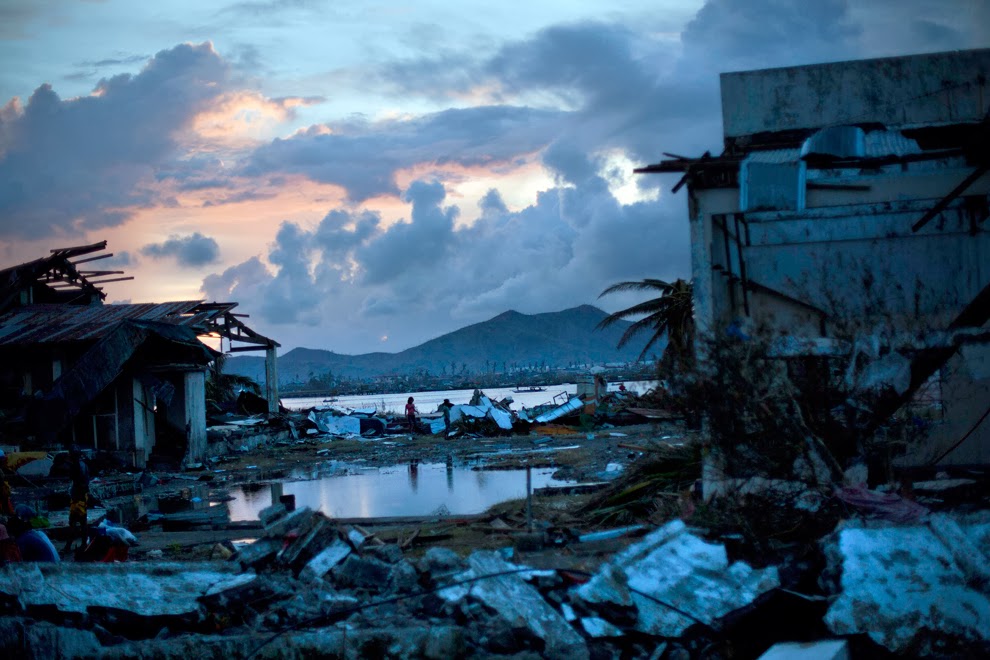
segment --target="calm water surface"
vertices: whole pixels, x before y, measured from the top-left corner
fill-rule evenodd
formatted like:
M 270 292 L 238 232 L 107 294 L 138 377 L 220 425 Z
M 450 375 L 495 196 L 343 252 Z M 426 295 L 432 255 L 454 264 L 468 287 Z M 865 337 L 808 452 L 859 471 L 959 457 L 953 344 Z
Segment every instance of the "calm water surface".
M 477 470 L 438 463 L 399 466 L 362 470 L 358 473 L 305 481 L 283 482 L 283 493 L 295 495 L 297 507 L 307 506 L 330 517 L 351 518 L 429 515 L 445 507 L 451 514 L 460 515 L 480 513 L 497 503 L 526 496 L 526 470 Z M 236 499 L 227 502 L 232 520 L 257 520 L 259 512 L 272 504 L 271 487 L 267 484 L 253 487 L 232 488 L 230 494 Z M 570 483 L 552 479 L 553 468 L 532 469 L 533 488 L 564 485 Z

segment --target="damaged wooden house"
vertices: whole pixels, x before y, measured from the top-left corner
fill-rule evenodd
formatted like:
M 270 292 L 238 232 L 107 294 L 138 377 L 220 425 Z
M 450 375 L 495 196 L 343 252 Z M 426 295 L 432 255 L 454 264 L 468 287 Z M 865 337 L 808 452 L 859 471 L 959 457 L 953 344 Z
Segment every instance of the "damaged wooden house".
M 989 464 L 990 458 L 990 176 L 990 48 L 721 74 L 724 149 L 720 155 L 674 156 L 637 172 L 683 174 L 674 191 L 687 186 L 691 237 L 695 316 L 700 360 L 706 343 L 727 335 L 771 337 L 772 355 L 793 362 L 825 358 L 831 372 L 821 376 L 846 381 L 842 399 L 831 401 L 823 391 L 822 409 L 842 417 L 863 413 L 850 404 L 859 390 L 873 390 L 868 419 L 857 422 L 862 430 L 875 431 L 899 414 L 924 433 L 894 460 L 904 467 Z
M 141 468 L 158 460 L 172 464 L 201 462 L 206 448 L 206 380 L 208 367 L 218 353 L 201 339 L 212 338 L 220 347 L 226 338 L 231 351 L 266 350 L 267 397 L 270 412 L 277 412 L 276 342 L 249 329 L 233 311 L 237 304 L 196 301 L 136 304 L 106 304 L 102 284 L 125 279 L 120 271 L 94 269 L 91 263 L 111 256 L 104 243 L 53 250 L 49 256 L 0 271 L 0 444 L 27 450 L 57 450 L 70 444 L 113 453 L 120 464 Z

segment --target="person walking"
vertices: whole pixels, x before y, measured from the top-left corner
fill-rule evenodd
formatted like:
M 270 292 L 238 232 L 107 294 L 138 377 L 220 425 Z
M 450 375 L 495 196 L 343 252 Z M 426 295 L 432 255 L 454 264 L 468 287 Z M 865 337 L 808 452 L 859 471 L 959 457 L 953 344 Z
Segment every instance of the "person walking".
M 411 433 L 415 433 L 417 411 L 414 402 L 414 398 L 410 396 L 405 407 L 405 413 L 407 422 Z
M 438 406 L 443 415 L 445 433 L 445 437 L 449 436 L 450 428 L 450 411 L 453 406 L 449 399 L 444 399 L 443 403 Z

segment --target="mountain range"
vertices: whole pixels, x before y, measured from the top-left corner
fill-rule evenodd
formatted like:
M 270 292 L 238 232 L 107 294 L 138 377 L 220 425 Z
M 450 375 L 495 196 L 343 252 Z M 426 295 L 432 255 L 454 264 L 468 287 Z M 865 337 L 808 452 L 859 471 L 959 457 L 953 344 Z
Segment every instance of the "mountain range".
M 557 312 L 527 315 L 514 311 L 507 311 L 487 321 L 470 325 L 397 353 L 378 352 L 356 355 L 341 354 L 327 350 L 296 348 L 279 357 L 277 366 L 280 384 L 303 383 L 312 377 L 332 372 L 335 378 L 360 379 L 428 373 L 432 375 L 495 372 L 524 368 L 555 367 L 635 361 L 647 338 L 644 333 L 642 342 L 634 340 L 621 349 L 617 348 L 618 340 L 631 323 L 621 321 L 601 331 L 595 328 L 608 314 L 589 304 Z M 264 358 L 254 356 L 234 356 L 227 360 L 224 371 L 251 377 L 260 383 L 264 381 Z

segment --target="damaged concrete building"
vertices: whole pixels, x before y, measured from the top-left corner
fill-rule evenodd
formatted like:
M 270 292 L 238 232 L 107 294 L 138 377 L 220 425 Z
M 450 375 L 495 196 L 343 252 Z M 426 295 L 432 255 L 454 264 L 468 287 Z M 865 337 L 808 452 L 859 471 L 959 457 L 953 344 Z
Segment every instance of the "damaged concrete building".
M 276 342 L 251 330 L 232 312 L 237 303 L 208 303 L 197 301 L 137 304 L 104 304 L 107 295 L 100 285 L 130 277 L 115 277 L 123 271 L 95 270 L 83 264 L 109 257 L 104 243 L 53 250 L 49 256 L 0 271 L 0 402 L 3 410 L 0 443 L 26 450 L 54 450 L 73 443 L 85 448 L 112 452 L 121 464 L 143 468 L 157 458 L 171 462 L 198 463 L 206 451 L 206 370 L 217 354 L 199 338 L 211 337 L 221 345 L 226 338 L 232 351 L 266 350 L 269 411 L 277 412 L 278 396 L 275 372 Z
M 883 389 L 874 411 L 879 421 L 917 405 L 926 436 L 897 459 L 901 465 L 987 464 L 990 460 L 990 331 L 990 233 L 987 221 L 990 204 L 990 50 L 982 49 L 721 74 L 724 152 L 695 158 L 675 156 L 636 171 L 684 174 L 674 192 L 686 184 L 691 228 L 693 287 L 699 351 L 719 336 L 766 333 L 777 357 L 797 359 L 823 355 L 844 368 L 853 388 Z

